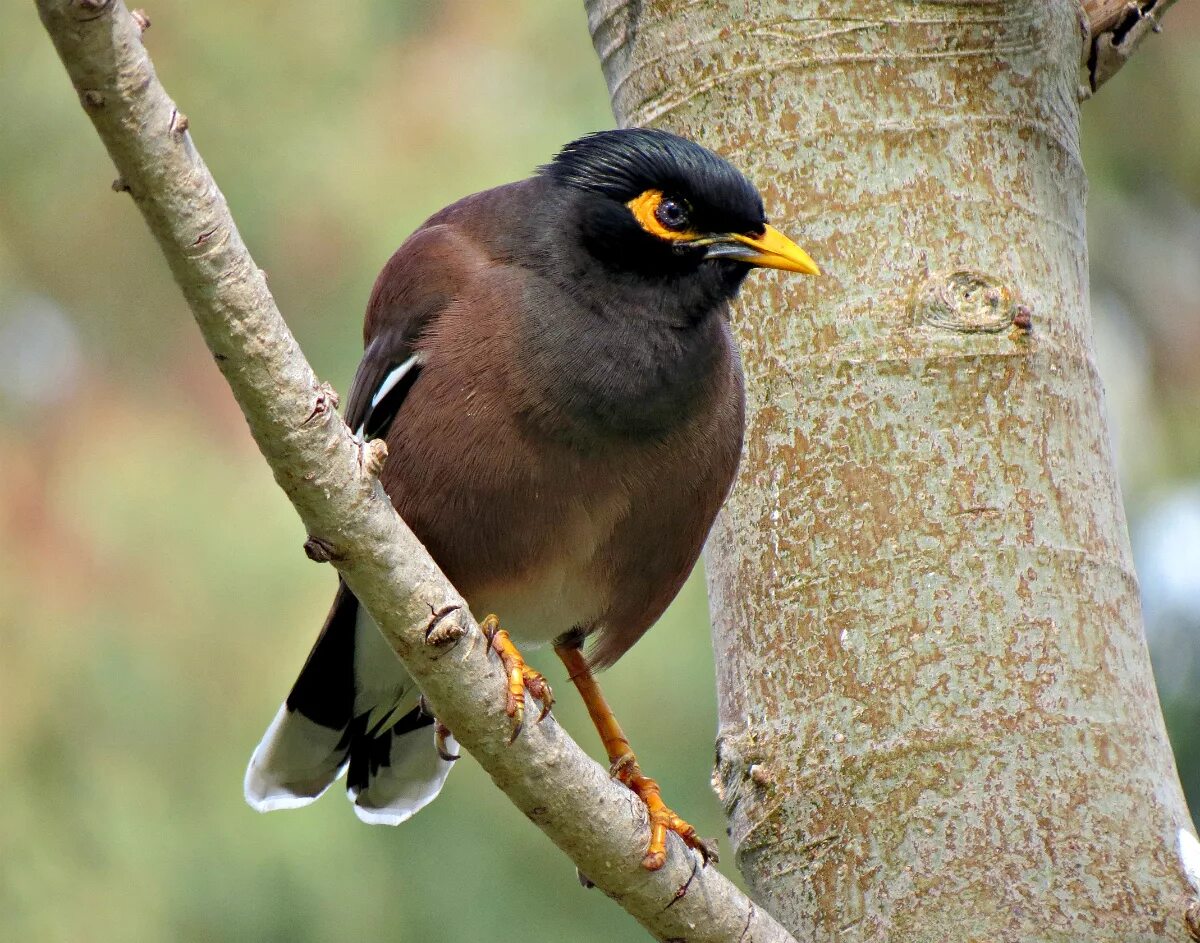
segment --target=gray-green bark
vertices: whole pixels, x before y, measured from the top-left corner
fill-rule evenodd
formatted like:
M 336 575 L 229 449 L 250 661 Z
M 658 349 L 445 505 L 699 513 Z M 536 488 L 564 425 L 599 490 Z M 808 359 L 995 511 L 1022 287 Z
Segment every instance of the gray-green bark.
M 325 553 L 375 619 L 438 715 L 515 803 L 602 889 L 659 939 L 707 943 L 787 943 L 791 938 L 768 914 L 672 838 L 666 866 L 653 874 L 640 867 L 649 835 L 644 804 L 587 756 L 551 718 L 540 724 L 529 723 L 513 745 L 507 745 L 512 723 L 504 712 L 504 676 L 495 659 L 488 659 L 477 627 L 457 593 L 392 508 L 376 477 L 384 456 L 380 441 L 364 447 L 337 416 L 332 391 L 318 382 L 274 304 L 263 275 L 248 254 L 220 192 L 196 150 L 184 119 L 159 83 L 141 41 L 139 24 L 119 0 L 39 0 L 38 9 L 75 87 L 121 176 L 113 188 L 128 191 L 147 220 L 268 463 L 316 542 L 309 551 Z M 440 644 L 429 644 L 424 632 L 436 622 Z M 456 607 L 440 622 L 430 615 Z
M 1190 888 L 1179 855 L 1179 830 L 1191 829 L 1160 715 L 1142 632 L 1137 588 L 1091 345 L 1078 115 L 1081 7 L 1073 2 L 667 2 L 647 4 L 594 0 L 589 19 L 620 122 L 674 129 L 727 154 L 763 188 L 771 220 L 808 249 L 827 274 L 821 279 L 760 278 L 735 314 L 748 382 L 749 422 L 744 468 L 707 550 L 719 680 L 718 790 L 726 805 L 739 864 L 754 893 L 800 940 L 1182 940 Z

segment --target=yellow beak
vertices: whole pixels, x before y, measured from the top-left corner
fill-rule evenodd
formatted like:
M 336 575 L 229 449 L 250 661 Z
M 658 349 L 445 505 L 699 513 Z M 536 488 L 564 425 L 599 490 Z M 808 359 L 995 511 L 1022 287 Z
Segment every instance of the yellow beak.
M 746 247 L 737 253 L 722 253 L 729 257 L 734 257 L 755 266 L 771 268 L 811 275 L 820 275 L 820 269 L 805 251 L 781 232 L 770 225 L 765 225 L 763 235 L 755 237 L 734 233 L 727 237 Z

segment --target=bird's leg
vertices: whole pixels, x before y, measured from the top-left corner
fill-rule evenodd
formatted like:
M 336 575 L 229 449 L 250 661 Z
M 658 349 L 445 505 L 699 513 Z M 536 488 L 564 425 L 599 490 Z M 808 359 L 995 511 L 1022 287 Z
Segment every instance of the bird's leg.
M 666 832 L 675 832 L 687 845 L 700 853 L 704 863 L 718 860 L 715 847 L 698 836 L 694 828 L 664 804 L 658 783 L 643 773 L 628 741 L 602 693 L 584 656 L 577 647 L 561 646 L 554 649 L 567 668 L 571 682 L 575 684 L 596 727 L 611 763 L 611 774 L 640 797 L 647 807 L 651 831 L 649 845 L 641 865 L 648 870 L 656 870 L 662 867 L 666 858 Z
M 510 639 L 508 632 L 501 628 L 498 617 L 490 613 L 480 624 L 480 628 L 487 640 L 490 648 L 498 653 L 508 679 L 506 712 L 513 721 L 513 728 L 509 741 L 513 743 L 523 728 L 525 696 L 526 692 L 536 701 L 540 702 L 542 707 L 538 722 L 547 717 L 553 703 L 553 695 L 549 685 L 541 674 L 527 665 L 519 651 Z

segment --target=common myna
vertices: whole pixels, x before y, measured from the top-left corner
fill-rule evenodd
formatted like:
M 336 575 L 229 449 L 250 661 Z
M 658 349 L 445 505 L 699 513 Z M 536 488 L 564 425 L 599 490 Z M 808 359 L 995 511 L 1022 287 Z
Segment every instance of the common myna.
M 476 613 L 491 613 L 482 624 L 510 679 L 507 706 L 519 733 L 528 692 L 546 713 L 553 699 L 544 678 L 526 666 L 510 638 L 531 644 L 552 642 L 588 707 L 618 777 L 645 800 L 652 822 L 646 869 L 662 866 L 668 829 L 708 856 L 694 830 L 663 804 L 657 784 L 644 775 L 591 673 L 615 662 L 657 620 L 689 574 L 736 473 L 743 436 L 743 383 L 728 323 L 729 303 L 753 266 L 817 274 L 807 253 L 767 224 L 761 195 L 733 165 L 697 144 L 660 130 L 630 129 L 595 133 L 569 144 L 531 178 L 466 197 L 429 218 L 392 256 L 376 281 L 365 316 L 365 353 L 349 394 L 345 419 L 363 438 L 384 437 L 389 450 L 381 481 L 396 508 Z M 344 772 L 355 811 L 367 823 L 400 824 L 438 795 L 454 758 L 454 739 L 421 706 L 419 692 L 356 598 L 340 583 L 325 625 L 298 679 L 250 761 L 244 784 L 247 802 L 260 812 L 308 805 Z

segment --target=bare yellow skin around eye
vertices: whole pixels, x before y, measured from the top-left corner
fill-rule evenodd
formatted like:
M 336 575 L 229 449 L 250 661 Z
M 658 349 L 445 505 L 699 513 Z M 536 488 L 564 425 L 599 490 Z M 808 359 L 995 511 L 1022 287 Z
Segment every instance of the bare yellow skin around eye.
M 699 238 L 700 234 L 689 230 L 677 231 L 666 228 L 656 219 L 655 212 L 665 196 L 661 191 L 651 189 L 644 192 L 626 204 L 638 222 L 648 233 L 665 240 L 675 242 L 690 241 Z

